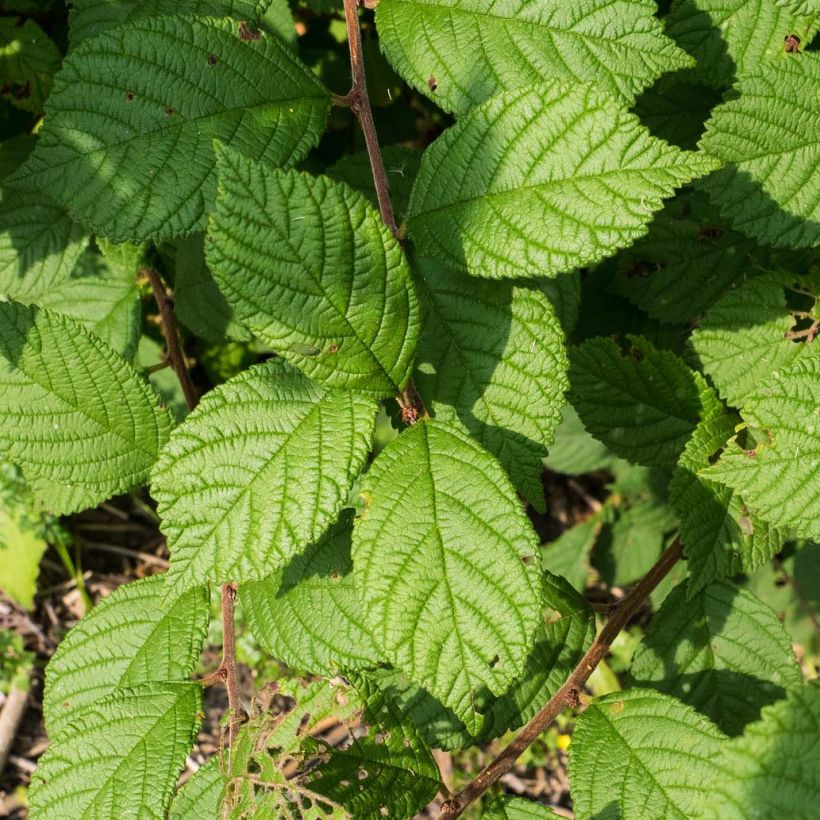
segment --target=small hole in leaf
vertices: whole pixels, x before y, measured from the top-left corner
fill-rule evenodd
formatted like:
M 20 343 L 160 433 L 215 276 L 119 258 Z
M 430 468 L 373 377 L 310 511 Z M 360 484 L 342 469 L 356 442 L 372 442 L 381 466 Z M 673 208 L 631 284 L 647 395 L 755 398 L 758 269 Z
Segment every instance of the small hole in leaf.
M 207 60 L 208 64 L 212 66 L 217 64 L 218 60 L 218 58 L 214 53 L 213 55 L 212 53 L 208 55 Z

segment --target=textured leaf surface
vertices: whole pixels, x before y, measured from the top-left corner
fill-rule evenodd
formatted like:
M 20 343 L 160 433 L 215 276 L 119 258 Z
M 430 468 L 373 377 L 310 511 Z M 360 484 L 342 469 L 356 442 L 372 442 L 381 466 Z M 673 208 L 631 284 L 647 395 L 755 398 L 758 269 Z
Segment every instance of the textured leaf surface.
M 175 430 L 154 471 L 152 488 L 172 555 L 169 581 L 179 591 L 211 580 L 218 582 L 262 579 L 320 537 L 337 516 L 369 451 L 376 408 L 373 402 L 346 391 L 327 391 L 277 359 L 247 370 L 207 394 L 192 414 Z
M 107 30 L 128 22 L 145 18 L 176 14 L 190 16 L 232 17 L 254 23 L 259 16 L 259 6 L 265 4 L 254 0 L 176 0 L 172 5 L 161 0 L 73 0 L 70 7 L 69 34 L 73 47 L 81 40 L 95 36 Z
M 730 735 L 739 734 L 746 724 L 758 718 L 762 707 L 784 696 L 784 689 L 802 684 L 802 673 L 792 650 L 791 641 L 773 610 L 749 592 L 726 582 L 718 582 L 708 586 L 687 601 L 685 584 L 678 585 L 667 597 L 633 656 L 631 676 L 635 686 L 651 687 L 684 701 L 705 714 Z
M 700 815 L 703 805 L 710 797 L 710 781 L 724 735 L 705 718 L 686 705 L 668 696 L 651 690 L 632 689 L 598 698 L 578 717 L 571 748 L 569 770 L 574 809 L 579 817 L 621 817 L 686 818 Z
M 789 9 L 795 14 L 799 16 L 811 17 L 820 20 L 820 3 L 816 0 L 774 0 L 775 4 Z
M 812 247 L 820 242 L 820 149 L 815 126 L 820 116 L 820 104 L 816 92 L 820 76 L 820 58 L 813 54 L 806 54 L 779 67 L 769 65 L 759 72 L 742 76 L 737 85 L 738 96 L 716 108 L 701 143 L 703 149 L 726 163 L 725 167 L 701 183 L 724 214 L 743 233 L 775 246 Z
M 686 446 L 669 486 L 670 502 L 678 517 L 681 539 L 687 559 L 690 594 L 696 593 L 711 581 L 731 576 L 741 571 L 752 572 L 779 552 L 784 542 L 783 533 L 750 511 L 740 496 L 729 487 L 699 475 L 735 434 L 738 416 L 717 403 L 708 409 Z
M 746 397 L 742 411 L 745 422 L 767 431 L 767 436 L 754 450 L 747 452 L 735 441 L 730 443 L 717 463 L 701 472 L 704 477 L 722 482 L 742 493 L 750 508 L 777 526 L 792 526 L 800 535 L 820 539 L 820 518 L 816 515 L 820 498 L 820 355 L 799 357 L 790 367 L 775 372 Z
M 820 685 L 815 681 L 791 691 L 786 699 L 764 709 L 761 720 L 747 727 L 744 735 L 725 744 L 716 764 L 713 780 L 714 791 L 706 815 L 711 820 L 740 820 L 748 817 L 750 806 L 762 817 L 813 817 L 820 802 L 820 746 L 817 741 L 820 731 Z
M 44 714 L 48 732 L 53 736 L 66 729 L 85 708 L 122 689 L 145 683 L 186 679 L 198 660 L 210 618 L 208 593 L 204 588 L 194 589 L 165 604 L 165 575 L 156 575 L 120 587 L 102 601 L 68 633 L 49 663 L 44 700 Z
M 42 111 L 43 104 L 50 91 L 53 75 L 60 67 L 61 53 L 55 44 L 35 21 L 29 19 L 21 20 L 15 17 L 1 17 L 0 22 L 0 96 L 18 108 L 37 113 Z
M 428 260 L 418 261 L 418 283 L 423 315 L 423 325 L 417 355 L 414 381 L 427 406 L 438 419 L 458 424 L 498 458 L 517 488 L 538 510 L 546 509 L 541 478 L 546 446 L 552 443 L 567 387 L 567 362 L 561 326 L 547 297 L 537 289 L 503 283 L 491 283 L 452 273 Z
M 713 394 L 702 378 L 672 353 L 655 349 L 645 340 L 635 337 L 629 350 L 623 351 L 613 339 L 598 337 L 570 350 L 571 400 L 586 429 L 618 455 L 631 461 L 649 466 L 673 467 L 698 422 L 701 409 Z
M 39 762 L 29 795 L 32 814 L 44 820 L 64 820 L 68 818 L 135 817 L 151 820 L 164 818 L 177 778 L 196 736 L 201 705 L 201 687 L 187 683 L 143 684 L 123 691 L 84 709 L 67 730 L 56 736 Z
M 549 818 L 563 816 L 557 814 L 548 807 L 527 799 L 505 795 L 493 798 L 482 815 L 482 820 L 539 820 L 539 818 Z
M 170 431 L 170 416 L 157 405 L 156 395 L 126 361 L 68 317 L 13 302 L 0 303 L 0 450 L 5 458 L 20 465 L 34 493 L 45 507 L 56 513 L 68 513 L 95 505 L 114 494 L 142 485 Z
M 796 35 L 807 45 L 815 28 L 811 20 L 799 18 L 770 0 L 674 0 L 667 21 L 667 33 L 698 62 L 693 72 L 698 78 L 719 88 L 730 85 L 735 78 L 756 70 L 764 63 L 788 60 L 790 56 L 784 51 L 784 40 L 789 35 Z
M 653 5 L 645 0 L 580 0 L 570 4 L 555 0 L 495 0 L 489 3 L 478 0 L 388 0 L 378 5 L 376 19 L 380 42 L 390 62 L 409 83 L 448 111 L 464 112 L 500 92 L 539 83 L 546 76 L 570 82 L 591 82 L 630 103 L 636 94 L 664 72 L 691 65 L 691 60 L 664 35 Z
M 606 468 L 617 460 L 607 447 L 589 434 L 586 430 L 574 407 L 568 403 L 561 410 L 562 420 L 555 432 L 555 443 L 549 447 L 549 454 L 544 463 L 550 470 L 571 475 L 577 475 Z
M 352 511 L 345 511 L 340 520 L 322 539 L 297 556 L 281 571 L 262 581 L 244 583 L 239 591 L 242 609 L 256 638 L 267 652 L 297 670 L 332 676 L 344 670 L 376 666 L 382 657 L 366 624 L 353 585 L 351 555 Z
M 353 532 L 354 581 L 369 624 L 388 659 L 457 713 L 473 733 L 481 728 L 480 711 L 492 694 L 502 694 L 515 678 L 531 650 L 540 614 L 536 538 L 501 466 L 479 446 L 451 426 L 431 420 L 405 431 L 380 454 L 364 479 L 361 492 L 368 506 Z
M 564 531 L 558 539 L 542 547 L 542 564 L 543 568 L 566 579 L 575 590 L 582 593 L 585 589 L 590 569 L 589 555 L 603 525 L 603 521 L 601 515 L 593 515 L 587 520 Z
M 216 210 L 210 220 L 206 256 L 220 289 L 241 320 L 260 339 L 313 378 L 330 386 L 352 388 L 377 396 L 396 395 L 409 378 L 418 331 L 419 311 L 407 261 L 397 241 L 362 195 L 327 178 L 271 169 L 230 151 L 218 151 L 219 187 Z
M 205 209 L 213 200 L 216 184 L 212 141 L 218 139 L 259 160 L 273 165 L 296 163 L 319 138 L 328 112 L 328 92 L 277 37 L 265 35 L 258 39 L 242 39 L 234 20 L 189 20 L 177 16 L 136 20 L 84 41 L 67 56 L 46 107 L 46 121 L 34 153 L 14 177 L 18 185 L 46 190 L 76 218 L 114 241 L 158 240 L 184 235 L 204 226 Z
M 721 396 L 732 406 L 742 406 L 745 398 L 756 388 L 761 381 L 779 368 L 787 367 L 809 347 L 804 344 L 797 343 L 785 337 L 794 323 L 794 316 L 787 307 L 784 287 L 794 278 L 784 274 L 772 274 L 754 278 L 725 294 L 705 315 L 691 337 L 692 348 L 702 369 L 711 379 Z
M 615 99 L 591 86 L 555 83 L 501 94 L 474 110 L 447 131 L 425 152 L 409 206 L 408 232 L 420 256 L 429 256 L 474 275 L 493 278 L 552 276 L 604 258 L 645 234 L 652 215 L 675 188 L 718 167 L 707 155 L 683 152 L 651 136 L 637 118 L 623 110 Z
M 191 776 L 176 793 L 170 807 L 168 816 L 169 820 L 195 820 L 199 818 L 206 820 L 218 817 L 224 788 L 226 780 L 220 769 L 220 755 L 214 755 Z
M 615 290 L 628 298 L 653 318 L 662 322 L 686 323 L 705 311 L 729 286 L 748 270 L 753 243 L 738 233 L 722 226 L 717 211 L 702 193 L 686 192 L 667 202 L 650 226 L 648 235 L 638 241 L 620 257 L 619 275 L 615 282 Z

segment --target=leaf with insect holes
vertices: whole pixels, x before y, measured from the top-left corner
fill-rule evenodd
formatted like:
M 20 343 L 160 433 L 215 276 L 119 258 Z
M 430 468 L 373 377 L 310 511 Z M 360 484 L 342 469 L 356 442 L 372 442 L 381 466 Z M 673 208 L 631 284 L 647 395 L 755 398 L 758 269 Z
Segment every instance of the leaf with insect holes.
M 641 337 L 632 337 L 630 347 L 624 350 L 611 338 L 598 337 L 570 350 L 570 398 L 586 429 L 618 455 L 635 463 L 660 467 L 673 467 L 698 422 L 703 409 L 714 394 L 700 375 L 690 369 L 674 353 L 656 349 Z
M 666 32 L 697 61 L 692 73 L 697 79 L 718 88 L 730 86 L 736 77 L 741 77 L 767 63 L 777 64 L 790 59 L 783 42 L 789 35 L 798 37 L 798 42 L 807 45 L 817 28 L 814 21 L 796 16 L 770 0 L 673 0 L 667 20 Z
M 761 817 L 814 818 L 820 797 L 820 747 L 816 741 L 820 732 L 820 683 L 814 680 L 805 685 L 793 687 L 785 699 L 764 708 L 760 720 L 748 726 L 743 735 L 725 744 L 715 763 L 710 785 L 713 790 L 704 816 L 709 820 L 746 820 L 750 806 Z
M 808 351 L 809 345 L 793 341 L 787 337 L 795 322 L 795 317 L 787 305 L 784 289 L 791 285 L 795 277 L 786 273 L 773 273 L 752 278 L 727 293 L 710 308 L 691 335 L 691 345 L 700 368 L 708 375 L 723 398 L 732 406 L 742 406 L 747 395 L 754 391 L 763 379 L 780 368 L 787 367 L 799 356 Z
M 115 494 L 143 485 L 171 429 L 170 415 L 159 407 L 156 395 L 129 363 L 73 320 L 56 313 L 11 302 L 0 302 L 0 451 L 6 459 L 19 464 L 39 503 L 57 515 L 92 507 Z
M 578 718 L 570 748 L 569 773 L 574 810 L 579 817 L 635 817 L 680 818 L 700 816 L 711 795 L 711 777 L 725 736 L 704 717 L 685 704 L 659 692 L 636 688 L 596 698 Z
M 150 17 L 181 15 L 188 17 L 231 17 L 254 24 L 258 21 L 267 2 L 258 0 L 177 0 L 172 4 L 156 0 L 77 0 L 72 0 L 69 16 L 69 36 L 73 48 L 81 41 L 123 24 Z
M 376 409 L 375 402 L 348 391 L 330 391 L 316 384 L 279 359 L 247 369 L 205 395 L 199 405 L 172 434 L 152 474 L 152 491 L 171 553 L 168 587 L 177 592 L 208 582 L 262 580 L 321 537 L 340 512 L 352 484 L 369 454 Z
M 242 610 L 256 639 L 270 655 L 285 662 L 291 668 L 305 672 L 333 676 L 341 671 L 377 666 L 382 657 L 366 624 L 353 586 L 351 548 L 353 513 L 346 509 L 337 523 L 303 553 L 295 556 L 287 566 L 264 580 L 247 582 L 239 589 Z
M 389 61 L 408 82 L 443 108 L 461 114 L 498 93 L 539 83 L 546 76 L 572 83 L 589 81 L 630 104 L 642 89 L 652 84 L 662 73 L 694 64 L 664 33 L 653 3 L 648 0 L 580 0 L 568 4 L 557 0 L 498 0 L 489 4 L 480 0 L 389 0 L 376 6 L 376 22 L 380 43 Z
M 252 161 L 235 152 L 220 148 L 217 153 L 219 184 L 216 208 L 209 221 L 206 257 L 217 284 L 239 319 L 262 341 L 314 379 L 330 387 L 344 387 L 378 397 L 393 396 L 403 388 L 410 376 L 419 328 L 419 310 L 408 264 L 400 245 L 362 194 L 329 178 L 273 169 Z
M 415 385 L 434 417 L 458 425 L 498 458 L 517 488 L 540 512 L 546 509 L 541 478 L 546 447 L 552 443 L 567 387 L 567 362 L 562 329 L 548 298 L 538 289 L 512 283 L 481 282 L 446 270 L 431 260 L 416 260 L 417 282 L 422 307 L 423 323 L 416 359 Z
M 781 531 L 748 509 L 740 494 L 725 485 L 703 477 L 701 473 L 734 435 L 738 421 L 737 413 L 728 411 L 716 398 L 711 407 L 704 409 L 701 420 L 686 446 L 669 484 L 670 503 L 678 517 L 681 538 L 689 574 L 689 594 L 693 595 L 712 581 L 732 576 L 741 571 L 750 573 L 772 558 L 784 546 L 785 536 Z
M 687 600 L 686 584 L 679 584 L 669 595 L 653 619 L 632 660 L 631 679 L 633 685 L 653 688 L 682 700 L 706 715 L 730 735 L 740 734 L 746 724 L 758 718 L 762 707 L 784 696 L 786 688 L 802 685 L 802 672 L 792 649 L 791 640 L 774 612 L 750 592 L 727 582 L 718 582 L 709 585 Z
M 778 526 L 794 528 L 798 535 L 820 540 L 820 520 L 816 512 L 820 497 L 820 356 L 814 353 L 798 358 L 789 366 L 776 371 L 746 396 L 741 410 L 744 422 L 766 432 L 753 450 L 745 451 L 736 440 L 729 443 L 717 463 L 699 472 L 705 478 L 722 482 L 742 494 L 751 509 L 760 516 Z
M 646 128 L 614 98 L 590 85 L 553 82 L 501 94 L 475 109 L 445 131 L 425 152 L 410 201 L 407 228 L 417 254 L 483 278 L 547 277 L 604 259 L 646 233 L 652 215 L 676 188 L 720 166 L 704 153 L 683 152 L 651 136 Z
M 816 124 L 820 115 L 820 104 L 816 92 L 820 76 L 820 56 L 805 54 L 780 66 L 767 65 L 738 79 L 736 96 L 715 109 L 700 144 L 703 150 L 723 161 L 726 166 L 700 183 L 736 229 L 762 243 L 782 247 L 814 247 L 820 243 L 820 146 L 816 134 Z
M 267 164 L 295 164 L 318 140 L 328 114 L 329 92 L 276 36 L 244 37 L 235 20 L 189 19 L 174 16 L 137 19 L 82 42 L 67 55 L 46 106 L 46 119 L 33 155 L 8 181 L 12 184 L 45 191 L 68 208 L 73 218 L 114 241 L 154 241 L 181 236 L 202 228 L 217 187 L 213 143 L 216 138 Z
M 195 588 L 166 603 L 162 600 L 166 592 L 165 575 L 156 575 L 120 587 L 102 601 L 72 629 L 61 643 L 47 666 L 43 707 L 47 730 L 52 737 L 67 728 L 84 709 L 118 691 L 144 683 L 186 679 L 198 661 L 209 622 L 209 596 L 204 588 Z
M 514 681 L 532 648 L 541 608 L 536 538 L 509 481 L 496 460 L 455 427 L 438 421 L 422 421 L 403 433 L 382 451 L 363 480 L 361 491 L 367 505 L 354 530 L 353 547 L 354 583 L 364 608 L 365 619 L 386 657 L 455 712 L 471 732 L 479 732 L 484 721 L 482 710 Z
M 201 687 L 194 683 L 147 683 L 121 691 L 84 708 L 64 731 L 52 736 L 49 747 L 39 761 L 29 794 L 31 815 L 47 820 L 99 817 L 138 817 L 147 820 L 163 820 L 178 777 L 196 737 L 202 704 Z

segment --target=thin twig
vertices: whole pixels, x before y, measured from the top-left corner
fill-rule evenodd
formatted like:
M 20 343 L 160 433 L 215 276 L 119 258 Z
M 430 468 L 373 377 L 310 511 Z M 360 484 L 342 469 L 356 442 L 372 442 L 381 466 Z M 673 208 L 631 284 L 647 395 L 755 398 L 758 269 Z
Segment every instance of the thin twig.
M 231 583 L 222 584 L 223 656 L 221 666 L 224 671 L 224 677 L 229 703 L 230 713 L 228 733 L 229 745 L 233 746 L 238 726 L 243 714 L 240 702 L 237 684 L 236 667 L 234 615 L 237 586 Z
M 389 192 L 389 185 L 380 150 L 367 89 L 360 28 L 358 14 L 358 5 L 356 0 L 344 0 L 344 7 L 349 47 L 352 77 L 352 87 L 346 98 L 359 121 L 363 132 L 370 162 L 381 216 L 394 235 L 398 233 Z
M 439 816 L 439 820 L 448 820 L 459 817 L 463 811 L 501 777 L 512 769 L 517 759 L 547 728 L 564 708 L 578 705 L 581 691 L 598 664 L 602 661 L 614 640 L 651 593 L 675 565 L 682 556 L 681 542 L 677 537 L 642 580 L 626 595 L 618 608 L 602 629 L 587 652 L 559 690 L 528 724 L 524 726 L 509 745 L 492 761 L 457 795 L 443 804 Z
M 178 333 L 173 313 L 173 303 L 157 271 L 150 267 L 146 267 L 143 272 L 148 279 L 159 310 L 162 330 L 166 343 L 166 356 L 179 381 L 182 388 L 188 409 L 192 410 L 198 402 L 198 396 L 190 376 L 179 341 Z
M 21 722 L 26 710 L 28 691 L 12 683 L 0 714 L 0 772 L 2 772 L 8 759 Z
M 78 535 L 78 540 L 83 549 L 95 551 L 106 552 L 123 556 L 155 566 L 161 569 L 168 569 L 169 563 L 167 560 L 159 556 L 129 548 L 111 544 L 92 541 Z

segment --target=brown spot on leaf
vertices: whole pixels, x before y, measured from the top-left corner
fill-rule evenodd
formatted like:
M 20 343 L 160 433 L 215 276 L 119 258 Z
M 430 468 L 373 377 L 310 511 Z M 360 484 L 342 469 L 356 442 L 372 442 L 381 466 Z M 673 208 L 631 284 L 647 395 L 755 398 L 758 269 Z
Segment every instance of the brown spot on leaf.
M 166 106 L 164 110 L 165 114 L 169 116 L 173 115 L 176 111 L 170 106 Z
M 339 349 L 339 346 L 335 344 L 331 344 L 328 348 L 327 351 L 328 353 L 333 354 L 337 353 Z
M 433 74 L 427 79 L 427 85 L 431 92 L 435 92 L 437 88 L 437 80 Z
M 705 225 L 700 227 L 698 232 L 697 241 L 701 243 L 718 240 L 722 236 L 723 232 L 721 228 L 714 226 Z
M 208 64 L 212 66 L 216 65 L 218 61 L 218 57 L 214 54 L 210 53 L 207 58 L 207 60 Z
M 261 32 L 257 29 L 253 28 L 245 21 L 240 21 L 238 30 L 239 38 L 244 41 L 256 41 L 261 40 L 262 36 Z
M 135 97 L 135 93 L 130 90 L 126 92 L 126 101 L 132 101 Z
M 801 38 L 794 34 L 787 34 L 784 39 L 784 49 L 786 53 L 800 53 Z

